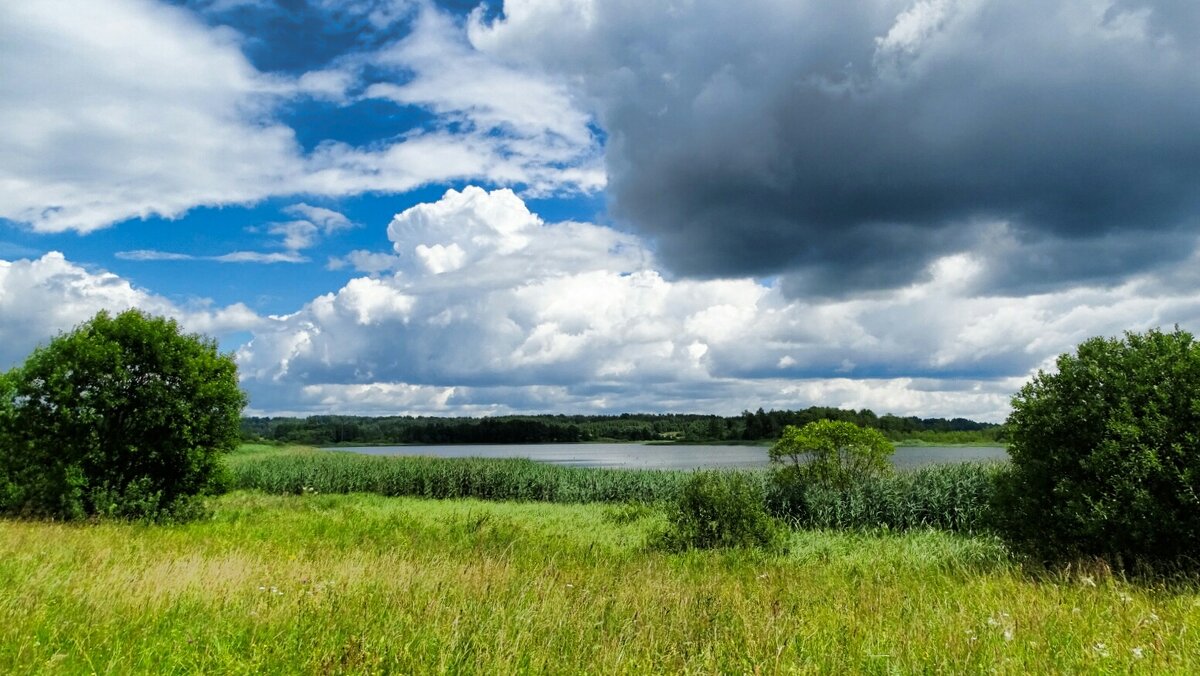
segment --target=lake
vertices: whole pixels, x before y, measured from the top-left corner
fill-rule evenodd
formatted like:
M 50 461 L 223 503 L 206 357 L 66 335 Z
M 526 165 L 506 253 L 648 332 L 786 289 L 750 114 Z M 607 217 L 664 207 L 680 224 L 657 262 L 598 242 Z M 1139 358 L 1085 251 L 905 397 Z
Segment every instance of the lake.
M 375 455 L 411 456 L 428 456 L 446 458 L 478 457 L 485 458 L 528 458 L 535 461 L 577 467 L 646 469 L 749 468 L 769 466 L 767 446 L 688 445 L 658 445 L 627 443 L 598 444 L 528 444 L 344 447 L 324 449 Z M 930 464 L 1005 460 L 1009 457 L 1004 447 L 931 447 L 898 447 L 892 459 L 894 467 L 905 469 Z

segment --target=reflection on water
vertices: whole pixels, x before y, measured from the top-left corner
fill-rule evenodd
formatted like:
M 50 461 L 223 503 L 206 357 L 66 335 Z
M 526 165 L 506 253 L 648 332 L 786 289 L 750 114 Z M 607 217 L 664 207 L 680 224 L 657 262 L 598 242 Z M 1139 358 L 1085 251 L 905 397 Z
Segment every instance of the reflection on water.
M 488 458 L 525 458 L 557 465 L 600 468 L 656 469 L 739 468 L 767 467 L 769 463 L 766 446 L 681 445 L 627 444 L 537 444 L 390 446 L 327 449 L 375 455 L 429 456 L 447 458 L 475 457 Z M 897 449 L 892 459 L 893 465 L 899 468 L 912 468 L 929 464 L 1005 460 L 1009 457 L 1004 447 L 903 447 Z

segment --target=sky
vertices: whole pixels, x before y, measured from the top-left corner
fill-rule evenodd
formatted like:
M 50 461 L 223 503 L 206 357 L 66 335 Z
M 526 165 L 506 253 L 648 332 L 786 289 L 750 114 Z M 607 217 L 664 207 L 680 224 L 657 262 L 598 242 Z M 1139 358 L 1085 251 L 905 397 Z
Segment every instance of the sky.
M 211 336 L 236 359 L 252 415 L 497 415 L 514 413 L 737 412 L 827 405 L 905 415 L 1003 421 L 1020 386 L 1086 338 L 1161 327 L 1200 330 L 1200 5 L 1193 0 L 744 0 L 510 0 L 485 4 L 460 0 L 0 0 L 0 369 L 17 365 L 31 350 L 97 313 L 135 308 L 177 318 L 186 330 Z

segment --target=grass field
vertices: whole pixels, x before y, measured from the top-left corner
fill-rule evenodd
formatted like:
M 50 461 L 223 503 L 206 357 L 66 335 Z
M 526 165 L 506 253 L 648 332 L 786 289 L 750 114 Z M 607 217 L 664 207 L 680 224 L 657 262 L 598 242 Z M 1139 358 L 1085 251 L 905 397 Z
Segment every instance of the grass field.
M 1170 588 L 1134 585 L 1096 571 L 1025 575 L 995 540 L 925 531 L 881 535 L 813 531 L 793 533 L 786 556 L 706 551 L 670 555 L 645 549 L 646 536 L 662 524 L 662 515 L 648 506 L 511 503 L 340 495 L 273 496 L 240 491 L 214 500 L 213 519 L 175 527 L 111 523 L 74 525 L 0 520 L 0 672 L 5 673 L 489 673 L 804 672 L 1200 673 L 1200 596 L 1195 585 Z

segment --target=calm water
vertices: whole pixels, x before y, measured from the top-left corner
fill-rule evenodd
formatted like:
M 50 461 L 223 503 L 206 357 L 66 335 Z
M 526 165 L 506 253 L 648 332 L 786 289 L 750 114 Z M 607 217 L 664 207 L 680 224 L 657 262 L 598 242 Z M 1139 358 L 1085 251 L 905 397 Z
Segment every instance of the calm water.
M 506 444 L 502 445 L 450 445 L 361 447 L 326 449 L 377 455 L 403 455 L 451 458 L 472 457 L 495 458 L 525 458 L 553 464 L 584 467 L 653 469 L 740 468 L 765 467 L 769 465 L 767 447 L 704 445 L 587 444 Z M 997 460 L 1008 459 L 1006 450 L 1001 447 L 912 447 L 897 449 L 892 460 L 896 468 L 911 468 L 929 464 Z

